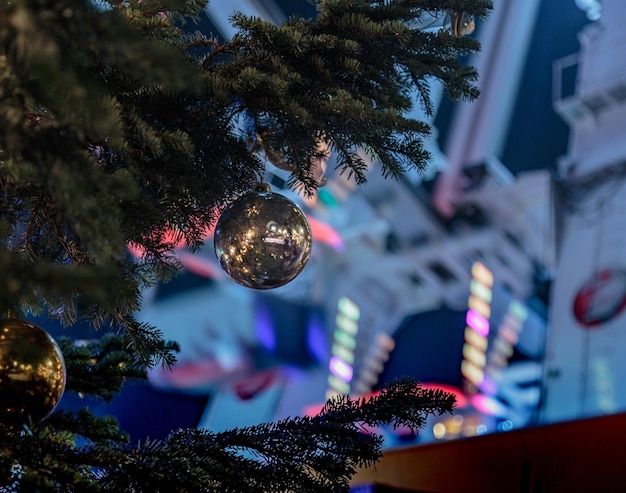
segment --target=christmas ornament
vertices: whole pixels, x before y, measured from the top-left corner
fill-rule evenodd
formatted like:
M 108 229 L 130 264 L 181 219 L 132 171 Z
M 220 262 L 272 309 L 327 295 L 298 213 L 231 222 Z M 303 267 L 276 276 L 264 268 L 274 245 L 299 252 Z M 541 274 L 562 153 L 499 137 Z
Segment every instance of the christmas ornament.
M 269 145 L 267 141 L 261 135 L 257 134 L 254 138 L 246 137 L 246 142 L 249 142 L 248 148 L 252 154 L 257 153 L 262 151 L 266 159 L 277 168 L 292 173 L 296 170 L 296 166 L 284 160 L 284 156 Z M 317 145 L 316 151 L 319 152 L 319 156 L 313 156 L 310 160 L 311 165 L 310 169 L 313 177 L 317 183 L 317 186 L 322 187 L 327 184 L 326 171 L 327 163 L 330 153 L 329 145 L 325 142 L 320 140 Z
M 297 167 L 285 160 L 283 154 L 272 147 L 269 142 L 269 139 L 274 132 L 272 128 L 264 127 L 257 129 L 256 119 L 247 111 L 244 111 L 241 120 L 242 133 L 241 138 L 245 142 L 248 151 L 252 154 L 261 154 L 275 167 L 293 174 Z M 330 155 L 330 146 L 322 139 L 318 139 L 318 143 L 316 149 L 318 155 L 311 157 L 310 164 L 310 170 L 313 177 L 319 187 L 326 185 L 327 179 L 325 175 L 326 171 L 326 164 Z
M 456 36 L 460 37 L 472 34 L 475 29 L 475 21 L 474 16 L 464 13 L 465 12 L 450 11 L 446 16 L 444 23 L 444 25 L 449 26 L 450 31 Z
M 256 289 L 270 289 L 279 287 L 293 280 L 301 271 L 309 259 L 312 242 L 311 230 L 308 221 L 297 205 L 283 195 L 272 192 L 267 184 L 260 184 L 255 191 L 241 197 L 229 205 L 222 213 L 215 228 L 214 239 L 214 250 L 224 271 L 235 281 L 244 286 Z
M 65 363 L 59 346 L 49 334 L 37 325 L 18 319 L 1 319 L 0 324 L 0 425 L 9 426 L 21 425 L 30 421 L 38 422 L 50 415 L 59 402 L 65 389 L 66 377 Z

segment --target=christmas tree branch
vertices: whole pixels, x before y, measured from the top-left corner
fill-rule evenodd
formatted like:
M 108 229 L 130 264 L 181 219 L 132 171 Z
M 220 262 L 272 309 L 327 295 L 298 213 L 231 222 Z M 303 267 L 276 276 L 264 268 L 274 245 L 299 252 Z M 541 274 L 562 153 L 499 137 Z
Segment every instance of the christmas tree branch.
M 312 492 L 347 492 L 350 479 L 358 467 L 371 465 L 380 458 L 382 441 L 380 436 L 363 432 L 363 424 L 375 426 L 390 422 L 404 425 L 415 431 L 423 428 L 427 415 L 451 412 L 454 404 L 454 397 L 439 391 L 425 390 L 409 378 L 390 384 L 387 390 L 366 402 L 345 397 L 330 402 L 318 416 L 290 418 L 282 421 L 215 433 L 200 429 L 176 431 L 163 442 L 149 441 L 130 451 L 132 467 L 115 468 L 102 477 L 103 484 L 128 491 L 138 488 L 142 491 L 172 491 L 177 485 L 184 484 L 192 491 L 247 492 L 285 491 Z
M 0 42 L 5 55 L 0 64 L 0 82 L 13 97 L 0 100 L 0 125 L 6 129 L 0 138 L 2 210 L 7 212 L 7 253 L 17 253 L 27 261 L 11 267 L 11 255 L 0 255 L 3 271 L 13 273 L 1 303 L 18 312 L 20 304 L 36 311 L 44 298 L 66 325 L 91 316 L 94 326 L 101 326 L 106 318 L 144 343 L 143 359 L 151 347 L 161 352 L 144 330 L 133 323 L 129 314 L 139 306 L 141 286 L 170 277 L 177 269 L 171 253 L 180 244 L 197 249 L 225 204 L 250 189 L 262 173 L 264 162 L 250 151 L 238 127 L 238 117 L 245 113 L 251 115 L 266 152 L 275 154 L 292 172 L 291 184 L 311 193 L 319 184 L 312 169 L 319 155 L 319 143 L 322 138 L 337 157 L 339 168 L 362 184 L 369 168 L 362 151 L 381 164 L 385 177 L 397 177 L 410 168 L 422 169 L 430 158 L 421 141 L 430 131 L 428 124 L 408 118 L 415 93 L 428 112 L 432 109 L 426 78 L 437 77 L 453 98 L 476 98 L 475 69 L 461 65 L 459 56 L 479 50 L 476 40 L 452 35 L 445 30 L 426 33 L 410 26 L 424 15 L 442 15 L 455 9 L 484 18 L 491 5 L 487 0 L 385 2 L 334 0 L 320 1 L 315 19 L 292 18 L 279 26 L 237 14 L 233 19 L 239 33 L 223 43 L 186 34 L 175 22 L 202 12 L 204 1 L 109 2 L 111 9 L 97 10 L 88 2 L 42 0 L 36 5 L 18 0 L 3 8 Z M 123 257 L 128 243 L 144 252 L 144 258 L 134 270 Z M 65 262 L 78 270 L 45 268 Z M 172 230 L 181 236 L 175 242 L 167 238 Z M 123 39 L 124 44 L 92 41 Z M 194 58 L 195 49 L 209 51 Z
M 63 341 L 68 369 L 67 390 L 110 399 L 129 378 L 145 378 L 145 369 L 156 364 L 173 365 L 176 345 L 165 341 L 158 329 L 135 320 L 143 288 L 172 277 L 180 267 L 173 253 L 178 248 L 198 249 L 225 205 L 252 189 L 265 168 L 261 148 L 291 171 L 291 184 L 312 192 L 319 184 L 313 171 L 322 141 L 335 153 L 340 169 L 364 183 L 371 160 L 380 162 L 384 176 L 396 177 L 409 170 L 425 168 L 430 157 L 422 144 L 431 127 L 410 117 L 414 103 L 433 113 L 428 80 L 435 77 L 452 98 L 470 100 L 478 96 L 475 68 L 464 66 L 459 59 L 480 49 L 478 41 L 446 32 L 424 32 L 414 26 L 426 16 L 463 12 L 483 18 L 492 6 L 488 0 L 322 0 L 314 19 L 291 18 L 279 26 L 240 14 L 233 17 L 238 34 L 222 43 L 186 32 L 182 22 L 201 14 L 206 4 L 200 0 L 142 0 L 95 2 L 88 0 L 14 0 L 0 3 L 0 293 L 0 311 L 21 315 L 44 313 L 67 324 L 88 320 L 91 327 L 120 334 L 78 347 Z M 320 415 L 217 433 L 201 430 L 179 430 L 165 440 L 131 445 L 113 420 L 80 413 L 60 412 L 43 421 L 12 429 L 0 424 L 0 480 L 12 493 L 38 491 L 90 492 L 253 491 L 344 491 L 355 468 L 380 458 L 382 438 L 362 431 L 385 423 L 420 430 L 429 415 L 452 411 L 452 397 L 424 389 L 408 380 L 395 383 L 370 400 L 341 398 L 329 403 Z M 249 116 L 262 143 L 254 153 L 240 127 L 241 116 Z M 129 257 L 129 244 L 140 258 Z

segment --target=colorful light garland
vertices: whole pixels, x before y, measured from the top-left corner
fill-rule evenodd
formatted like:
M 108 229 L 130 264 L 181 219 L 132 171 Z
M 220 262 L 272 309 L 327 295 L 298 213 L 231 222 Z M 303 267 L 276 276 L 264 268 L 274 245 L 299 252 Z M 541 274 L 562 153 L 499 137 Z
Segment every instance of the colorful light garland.
M 472 279 L 470 283 L 470 295 L 468 301 L 468 308 L 466 316 L 465 342 L 463 348 L 463 360 L 461 366 L 462 373 L 465 378 L 465 390 L 469 393 L 476 393 L 485 379 L 486 353 L 488 345 L 488 338 L 490 327 L 489 319 L 491 315 L 491 304 L 493 296 L 492 290 L 494 278 L 493 274 L 482 262 L 475 262 L 471 268 Z
M 338 394 L 348 394 L 351 389 L 351 382 L 353 377 L 354 351 L 356 347 L 356 338 L 359 328 L 360 309 L 352 300 L 347 297 L 342 297 L 338 300 L 337 309 L 338 310 L 335 322 L 334 340 L 331 349 L 332 355 L 329 361 L 329 372 L 328 383 L 329 387 L 326 393 L 326 399 L 330 398 Z

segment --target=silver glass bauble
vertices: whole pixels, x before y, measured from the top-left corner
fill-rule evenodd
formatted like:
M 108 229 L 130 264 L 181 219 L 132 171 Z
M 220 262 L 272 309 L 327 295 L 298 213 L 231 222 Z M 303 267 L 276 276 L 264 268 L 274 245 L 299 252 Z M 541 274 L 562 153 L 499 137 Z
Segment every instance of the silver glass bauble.
M 294 279 L 304 268 L 310 256 L 312 241 L 311 229 L 305 216 L 296 204 L 281 194 L 271 192 L 268 186 L 261 184 L 255 191 L 242 196 L 229 205 L 222 213 L 217 223 L 214 235 L 214 246 L 216 255 L 224 271 L 236 282 L 247 287 L 257 289 L 270 289 L 282 286 Z

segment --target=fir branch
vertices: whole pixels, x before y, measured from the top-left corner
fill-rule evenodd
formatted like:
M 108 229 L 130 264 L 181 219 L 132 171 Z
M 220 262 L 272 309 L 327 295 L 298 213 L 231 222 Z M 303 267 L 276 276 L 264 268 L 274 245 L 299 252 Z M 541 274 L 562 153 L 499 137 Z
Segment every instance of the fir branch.
M 422 428 L 429 414 L 452 412 L 454 397 L 439 391 L 425 390 L 412 379 L 403 379 L 393 383 L 378 395 L 366 401 L 345 396 L 329 402 L 318 416 L 290 418 L 276 422 L 215 433 L 201 429 L 176 430 L 164 441 L 148 441 L 129 451 L 130 462 L 106 471 L 101 479 L 107 490 L 156 492 L 185 491 L 233 493 L 278 491 L 285 492 L 345 492 L 357 467 L 372 465 L 381 457 L 382 440 L 380 436 L 363 432 L 362 424 L 376 426 L 385 423 L 408 426 L 412 430 L 417 431 Z
M 164 367 L 172 367 L 176 361 L 175 352 L 179 350 L 179 346 L 174 342 L 164 340 L 161 332 L 148 324 L 143 323 L 139 323 L 131 319 L 123 320 L 127 336 L 127 349 L 134 353 L 137 364 L 143 365 L 147 368 L 151 368 L 157 365 Z
M 56 430 L 61 430 L 80 437 L 91 445 L 95 445 L 107 447 L 124 445 L 129 443 L 130 439 L 128 433 L 120 429 L 118 420 L 111 416 L 96 417 L 88 408 L 83 408 L 76 412 L 63 411 L 63 410 L 54 413 L 41 425 Z
M 0 312 L 47 313 L 67 324 L 86 319 L 92 327 L 121 334 L 80 348 L 62 341 L 68 364 L 68 389 L 110 399 L 129 378 L 144 378 L 147 367 L 174 364 L 175 343 L 165 342 L 160 331 L 133 318 L 140 305 L 142 288 L 175 275 L 180 267 L 172 253 L 182 244 L 194 250 L 226 204 L 252 187 L 265 168 L 262 157 L 251 153 L 236 124 L 243 113 L 253 116 L 267 153 L 280 157 L 292 172 L 291 184 L 312 191 L 318 186 L 312 171 L 321 138 L 336 153 L 339 168 L 360 183 L 366 180 L 370 159 L 380 161 L 385 177 L 398 177 L 408 170 L 425 168 L 430 157 L 421 144 L 430 127 L 409 117 L 415 93 L 428 114 L 433 108 L 426 79 L 435 77 L 452 98 L 471 100 L 478 96 L 475 68 L 462 65 L 460 57 L 480 50 L 478 41 L 446 32 L 426 33 L 410 27 L 425 15 L 461 11 L 483 18 L 492 6 L 488 0 L 322 0 L 315 19 L 292 18 L 279 26 L 238 14 L 233 19 L 239 34 L 223 42 L 200 35 L 188 36 L 181 27 L 185 18 L 193 21 L 206 5 L 202 0 L 108 0 L 109 9 L 98 10 L 90 0 L 13 0 L 0 6 Z M 344 491 L 355 468 L 380 458 L 381 437 L 363 433 L 363 427 L 389 423 L 418 430 L 429 415 L 452 411 L 453 398 L 404 380 L 369 400 L 341 398 L 329 403 L 319 415 L 214 434 L 204 430 L 180 430 L 165 440 L 130 446 L 115 422 L 85 414 L 58 413 L 39 424 L 0 433 L 0 479 L 14 491 L 220 491 Z M 139 261 L 127 257 L 128 243 L 145 253 Z
M 84 396 L 93 395 L 108 402 L 119 392 L 128 379 L 147 379 L 145 366 L 137 363 L 137 356 L 126 337 L 107 334 L 100 339 L 77 343 L 67 338 L 62 338 L 58 341 L 63 353 L 66 365 L 68 377 L 66 387 L 66 391 L 72 391 Z

